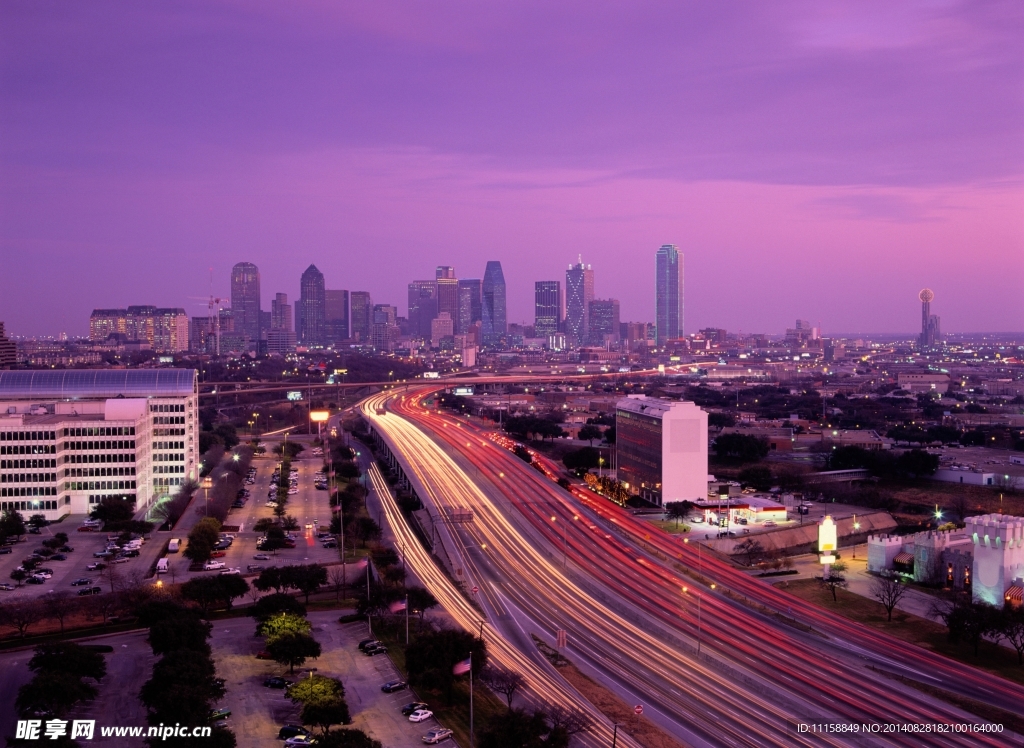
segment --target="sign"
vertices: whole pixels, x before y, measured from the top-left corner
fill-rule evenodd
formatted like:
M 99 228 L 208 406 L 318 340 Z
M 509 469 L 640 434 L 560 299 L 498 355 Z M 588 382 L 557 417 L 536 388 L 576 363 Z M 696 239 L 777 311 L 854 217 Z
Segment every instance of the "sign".
M 480 591 L 479 590 L 478 586 L 473 586 L 471 592 L 471 594 L 476 594 Z
M 439 372 L 431 371 L 426 371 L 422 373 L 422 378 L 427 379 L 439 379 L 440 377 Z
M 559 648 L 565 648 L 567 645 L 567 634 L 566 630 L 558 629 L 556 632 L 556 646 Z
M 638 716 L 643 714 L 643 706 L 639 704 L 634 707 L 634 711 L 635 715 L 639 715 Z
M 819 552 L 825 553 L 837 550 L 837 528 L 830 515 L 826 515 L 818 527 L 818 538 Z
M 299 401 L 303 400 L 301 391 L 287 391 L 286 396 L 287 400 L 292 401 Z
M 316 411 L 310 411 L 309 416 L 311 421 L 320 423 L 328 420 L 330 416 L 329 411 L 325 410 L 318 410 Z
M 474 388 L 471 386 L 460 386 L 454 388 L 454 394 L 457 396 L 472 396 L 474 393 Z

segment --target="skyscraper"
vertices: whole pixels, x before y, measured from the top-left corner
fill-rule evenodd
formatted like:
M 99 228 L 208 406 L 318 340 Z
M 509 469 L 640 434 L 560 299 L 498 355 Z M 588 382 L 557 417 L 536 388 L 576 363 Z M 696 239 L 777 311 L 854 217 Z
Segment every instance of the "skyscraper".
M 455 334 L 466 334 L 474 323 L 481 321 L 482 317 L 482 283 L 480 279 L 460 279 L 458 283 L 458 314 L 455 318 Z
M 232 315 L 235 321 L 235 333 L 246 336 L 249 347 L 256 348 L 261 337 L 260 320 L 260 274 L 257 266 L 248 262 L 240 262 L 233 266 L 231 276 L 231 303 Z
M 919 294 L 919 298 L 922 303 L 922 330 L 918 340 L 921 347 L 934 347 L 940 338 L 940 320 L 939 316 L 931 314 L 930 309 L 930 304 L 934 297 L 934 292 L 930 289 L 925 288 Z
M 325 290 L 325 328 L 326 342 L 335 345 L 349 338 L 349 292 L 345 290 Z
M 372 315 L 372 300 L 369 292 L 361 291 L 353 291 L 350 296 L 351 320 L 351 336 L 364 344 L 369 342 L 373 320 Z
M 558 332 L 562 322 L 562 302 L 561 283 L 557 281 L 536 281 L 535 286 L 535 330 L 534 335 L 539 338 L 545 338 Z
M 459 306 L 458 295 L 459 283 L 455 276 L 454 267 L 450 266 L 438 266 L 436 270 L 436 285 L 437 313 L 434 318 L 447 311 L 454 325 L 458 319 L 458 310 Z
M 500 261 L 487 261 L 482 286 L 482 326 L 481 333 L 485 344 L 498 345 L 507 332 L 506 315 L 506 286 Z
M 656 306 L 656 342 L 658 346 L 664 345 L 666 341 L 679 338 L 684 335 L 684 258 L 675 245 L 664 245 L 656 251 L 656 275 L 655 284 Z
M 272 301 L 271 318 L 271 329 L 276 330 L 292 331 L 293 327 L 292 322 L 292 308 L 288 301 L 287 294 L 281 293 L 277 293 L 275 297 Z
M 620 339 L 620 314 L 619 301 L 615 299 L 595 299 L 590 302 L 588 309 L 588 340 L 590 345 L 603 347 L 609 343 L 617 343 Z
M 15 342 L 6 338 L 4 328 L 4 322 L 0 321 L 0 369 L 9 368 L 15 365 L 17 361 Z
M 302 275 L 300 279 L 300 296 L 297 317 L 297 334 L 302 343 L 307 346 L 321 346 L 325 344 L 325 291 L 324 276 L 315 265 L 311 264 Z
M 412 336 L 426 340 L 430 338 L 432 320 L 438 316 L 437 280 L 419 280 L 408 283 L 408 315 L 409 331 Z
M 566 275 L 566 309 L 565 330 L 568 343 L 575 346 L 584 345 L 588 338 L 587 328 L 589 304 L 594 298 L 594 272 L 589 265 L 583 265 L 581 255 L 577 265 L 570 265 Z

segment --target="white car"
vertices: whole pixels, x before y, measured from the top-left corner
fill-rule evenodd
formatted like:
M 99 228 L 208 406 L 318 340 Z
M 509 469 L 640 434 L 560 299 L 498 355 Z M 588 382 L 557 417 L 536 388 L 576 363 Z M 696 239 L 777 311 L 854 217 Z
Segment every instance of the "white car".
M 233 568 L 227 568 L 220 571 L 220 575 L 240 575 L 242 569 L 235 567 Z
M 408 718 L 410 722 L 418 723 L 429 719 L 433 716 L 433 712 L 429 710 L 421 709 L 411 713 Z
M 298 488 L 291 488 L 287 491 L 288 495 L 294 495 L 298 493 Z
M 205 563 L 203 567 L 204 571 L 220 570 L 226 568 L 226 564 L 220 561 L 210 560 Z

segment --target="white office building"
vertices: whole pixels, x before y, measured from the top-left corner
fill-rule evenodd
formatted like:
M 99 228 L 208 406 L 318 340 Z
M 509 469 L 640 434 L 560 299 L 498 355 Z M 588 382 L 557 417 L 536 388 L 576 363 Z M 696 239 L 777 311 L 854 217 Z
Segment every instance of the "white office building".
M 106 497 L 115 497 L 134 502 L 137 511 L 146 508 L 163 497 L 172 495 L 186 479 L 197 479 L 198 445 L 198 400 L 197 371 L 190 369 L 0 371 L 0 510 L 17 510 L 26 515 L 41 514 L 52 520 L 70 513 L 84 514 Z

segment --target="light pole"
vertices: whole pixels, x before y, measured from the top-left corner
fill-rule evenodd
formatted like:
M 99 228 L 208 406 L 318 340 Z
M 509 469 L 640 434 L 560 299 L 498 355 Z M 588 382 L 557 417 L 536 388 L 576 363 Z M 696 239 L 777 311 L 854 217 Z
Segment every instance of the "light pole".
M 613 735 L 612 748 L 616 748 L 617 738 L 617 730 L 620 725 L 621 724 L 617 722 L 613 724 Z
M 567 559 L 567 523 L 563 525 L 563 569 L 566 569 Z M 557 517 L 553 515 L 551 518 L 552 522 L 557 522 Z M 578 515 L 574 515 L 573 518 L 574 521 L 579 519 Z

